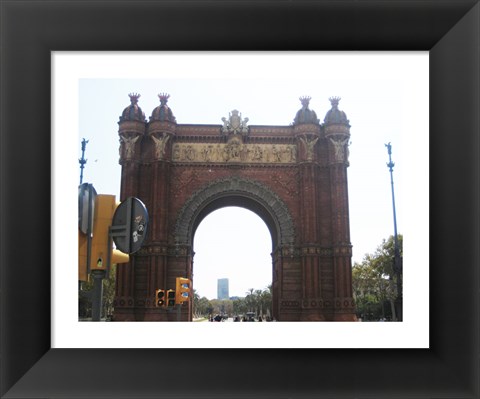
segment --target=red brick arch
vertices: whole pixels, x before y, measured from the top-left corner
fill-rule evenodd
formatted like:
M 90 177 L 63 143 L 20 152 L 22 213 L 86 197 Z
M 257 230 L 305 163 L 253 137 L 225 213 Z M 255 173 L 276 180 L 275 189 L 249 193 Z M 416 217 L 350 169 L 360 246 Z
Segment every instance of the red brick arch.
M 329 123 L 320 124 L 315 113 L 308 109 L 308 99 L 303 98 L 303 106 L 291 126 L 249 126 L 238 111 L 223 119 L 223 125 L 179 125 L 170 110 L 154 110 L 148 123 L 136 103 L 124 111 L 119 123 L 120 147 L 120 163 L 122 167 L 121 200 L 131 196 L 139 197 L 145 204 L 149 212 L 148 232 L 142 249 L 132 256 L 130 263 L 118 265 L 114 320 L 140 320 L 175 321 L 178 315 L 154 306 L 154 290 L 175 288 L 175 277 L 193 278 L 193 236 L 202 219 L 211 212 L 225 206 L 234 205 L 246 208 L 258 214 L 265 222 L 272 236 L 272 265 L 273 315 L 279 321 L 306 321 L 355 320 L 351 281 L 351 248 L 349 226 L 347 181 L 349 125 L 344 114 L 336 109 L 337 102 L 329 112 Z M 191 320 L 192 310 L 190 304 L 182 306 L 181 320 Z M 163 96 L 161 107 L 166 107 L 167 97 Z

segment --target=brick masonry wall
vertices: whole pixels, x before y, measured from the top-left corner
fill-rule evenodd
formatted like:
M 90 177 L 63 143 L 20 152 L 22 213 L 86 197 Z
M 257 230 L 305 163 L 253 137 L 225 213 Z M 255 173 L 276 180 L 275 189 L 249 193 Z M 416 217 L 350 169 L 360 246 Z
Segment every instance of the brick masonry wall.
M 322 129 L 311 134 L 314 152 L 309 154 L 305 142 L 309 141 L 307 125 L 295 133 L 292 127 L 278 126 L 251 127 L 249 137 L 221 136 L 218 126 L 177 125 L 167 140 L 164 153 L 158 154 L 146 128 L 145 133 L 133 132 L 139 136 L 130 159 L 121 156 L 122 171 L 121 198 L 136 196 L 144 202 L 150 214 L 147 238 L 143 248 L 133 256 L 131 262 L 118 268 L 114 320 L 171 320 L 172 316 L 154 306 L 153 297 L 156 288 L 173 288 L 176 276 L 191 277 L 193 256 L 191 242 L 178 244 L 176 227 L 186 203 L 195 199 L 196 194 L 215 182 L 236 179 L 261 186 L 270 196 L 268 201 L 273 202 L 272 198 L 279 199 L 288 212 L 292 222 L 294 234 L 293 242 L 287 245 L 282 240 L 282 232 L 278 232 L 273 249 L 272 280 L 274 292 L 274 314 L 277 320 L 355 320 L 354 305 L 351 296 L 351 256 L 349 237 L 348 199 L 346 176 L 348 162 L 334 162 L 333 150 Z M 256 147 L 269 150 L 274 145 L 283 149 L 297 148 L 296 159 L 270 157 L 268 162 L 247 162 L 239 157 L 225 161 L 215 157 L 209 162 L 198 162 L 198 154 L 181 162 L 171 160 L 174 156 L 172 149 L 176 143 L 190 143 L 198 149 L 212 143 L 223 149 L 237 141 L 251 151 Z M 275 205 L 258 205 L 253 194 L 246 206 L 254 211 L 271 212 Z M 224 195 L 223 204 L 238 205 L 235 191 Z M 182 307 L 182 319 L 191 320 L 191 305 Z M 274 228 L 278 221 L 270 220 L 270 227 Z M 193 222 L 199 225 L 202 215 Z M 189 237 L 193 241 L 193 231 L 189 231 Z M 200 210 L 207 203 L 198 205 Z M 161 138 L 163 133 L 156 133 Z

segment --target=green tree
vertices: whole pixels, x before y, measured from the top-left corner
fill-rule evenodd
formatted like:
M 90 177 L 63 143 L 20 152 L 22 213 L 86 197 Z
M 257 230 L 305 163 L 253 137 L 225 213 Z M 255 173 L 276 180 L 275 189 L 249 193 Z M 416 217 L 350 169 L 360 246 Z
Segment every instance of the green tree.
M 248 307 L 246 303 L 245 298 L 238 298 L 233 301 L 233 311 L 234 315 L 241 315 L 245 314 L 248 310 Z
M 193 301 L 193 317 L 196 318 L 204 317 L 209 315 L 210 313 L 211 305 L 209 300 L 205 297 L 200 297 L 197 292 L 198 291 L 194 290 Z
M 251 312 L 255 312 L 259 316 L 265 317 L 266 316 L 271 316 L 272 312 L 272 287 L 270 284 L 268 287 L 262 290 L 260 289 L 255 289 L 251 288 L 247 290 L 246 295 L 243 301 L 244 303 L 242 307 L 244 313 L 248 311 Z
M 383 317 L 389 317 L 394 321 L 396 318 L 394 304 L 397 295 L 396 288 L 396 275 L 393 270 L 395 250 L 394 237 L 390 236 L 387 241 L 384 239 L 373 254 L 366 254 L 361 263 L 355 263 L 352 269 L 352 286 L 357 308 L 357 316 L 362 317 L 367 320 L 376 319 Z M 403 236 L 398 234 L 398 239 L 400 256 L 403 257 Z
M 103 317 L 112 318 L 114 309 L 113 305 L 115 294 L 116 269 L 116 264 L 113 264 L 109 273 L 109 277 L 103 281 Z
M 249 288 L 246 293 L 245 301 L 246 307 L 248 312 L 253 312 L 255 311 L 256 303 L 254 291 L 256 291 L 252 288 Z
M 233 313 L 233 301 L 229 299 L 211 299 L 210 303 L 213 309 L 212 312 L 214 314 L 225 314 L 232 315 Z
M 113 314 L 113 304 L 115 293 L 115 291 L 116 263 L 111 266 L 108 279 L 103 279 L 103 294 L 102 303 L 101 318 L 110 318 Z M 79 318 L 90 318 L 92 315 L 92 309 L 91 296 L 93 288 L 93 279 L 89 277 L 89 281 L 83 282 L 82 287 L 83 294 L 79 294 Z
M 265 289 L 264 289 L 261 295 L 263 314 L 265 316 L 271 317 L 272 315 L 272 299 L 273 297 L 272 286 L 271 284 Z

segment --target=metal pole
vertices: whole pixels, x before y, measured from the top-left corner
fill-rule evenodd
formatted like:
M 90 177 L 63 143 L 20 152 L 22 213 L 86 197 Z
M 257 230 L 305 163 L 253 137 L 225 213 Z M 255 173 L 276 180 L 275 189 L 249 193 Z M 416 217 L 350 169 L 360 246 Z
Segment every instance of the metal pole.
M 94 192 L 93 185 L 89 184 L 88 187 L 88 199 L 89 203 L 88 206 L 88 210 L 87 241 L 87 260 L 86 264 L 87 268 L 87 274 L 91 273 L 91 256 L 92 246 L 93 214 L 94 210 L 91 205 L 96 201 L 92 201 L 93 195 L 94 197 Z
M 84 157 L 86 146 L 86 145 L 88 142 L 89 141 L 84 139 L 86 138 L 83 138 L 81 143 L 82 147 L 82 156 L 79 160 L 80 166 L 80 185 L 82 184 L 83 180 L 83 171 L 84 167 L 87 162 L 87 161 Z
M 181 321 L 181 306 L 182 306 L 181 304 L 177 304 L 176 306 L 177 316 L 177 322 Z
M 392 147 L 390 142 L 384 145 L 387 147 L 389 158 L 389 163 L 387 163 L 390 173 L 391 181 L 392 203 L 393 208 L 394 230 L 394 263 L 393 270 L 396 275 L 397 279 L 397 291 L 396 306 L 397 320 L 402 322 L 403 315 L 402 311 L 403 305 L 402 270 L 402 261 L 400 255 L 397 230 L 396 213 L 394 190 L 393 173 L 393 168 L 395 165 L 392 161 L 391 157 L 392 151 Z
M 103 300 L 103 280 L 105 277 L 105 270 L 94 270 L 91 274 L 94 280 L 94 284 L 92 296 L 92 321 L 100 321 L 101 317 L 102 306 Z
M 82 185 L 83 181 L 83 173 L 84 165 L 86 164 L 87 160 L 85 160 L 84 155 L 86 147 L 86 144 L 89 142 L 83 138 L 82 141 L 82 156 L 79 160 L 80 166 L 80 185 Z M 90 253 L 91 237 L 88 238 L 87 249 L 89 255 Z M 87 256 L 87 273 L 89 273 L 89 256 Z M 82 290 L 82 285 L 83 287 L 82 281 L 79 281 L 79 290 Z M 91 194 L 91 190 L 90 189 L 89 195 Z

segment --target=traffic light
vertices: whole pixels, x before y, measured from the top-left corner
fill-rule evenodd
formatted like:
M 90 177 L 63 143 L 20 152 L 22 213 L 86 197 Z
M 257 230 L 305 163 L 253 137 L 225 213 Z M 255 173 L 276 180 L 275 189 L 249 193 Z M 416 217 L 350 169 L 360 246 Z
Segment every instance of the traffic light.
M 158 307 L 164 307 L 166 303 L 165 300 L 165 290 L 157 289 L 155 292 L 155 306 Z
M 175 305 L 175 290 L 168 290 L 167 293 L 167 307 L 174 307 Z
M 121 263 L 125 263 L 129 261 L 129 255 L 119 251 L 113 248 L 112 240 L 109 234 L 109 229 L 111 225 L 114 212 L 117 206 L 114 195 L 99 194 L 95 198 L 94 219 L 93 226 L 92 249 L 91 253 L 90 270 L 106 270 L 110 264 Z
M 175 303 L 177 304 L 181 304 L 184 302 L 189 301 L 190 297 L 191 287 L 191 282 L 189 279 L 181 277 L 177 277 L 176 280 L 176 288 Z

